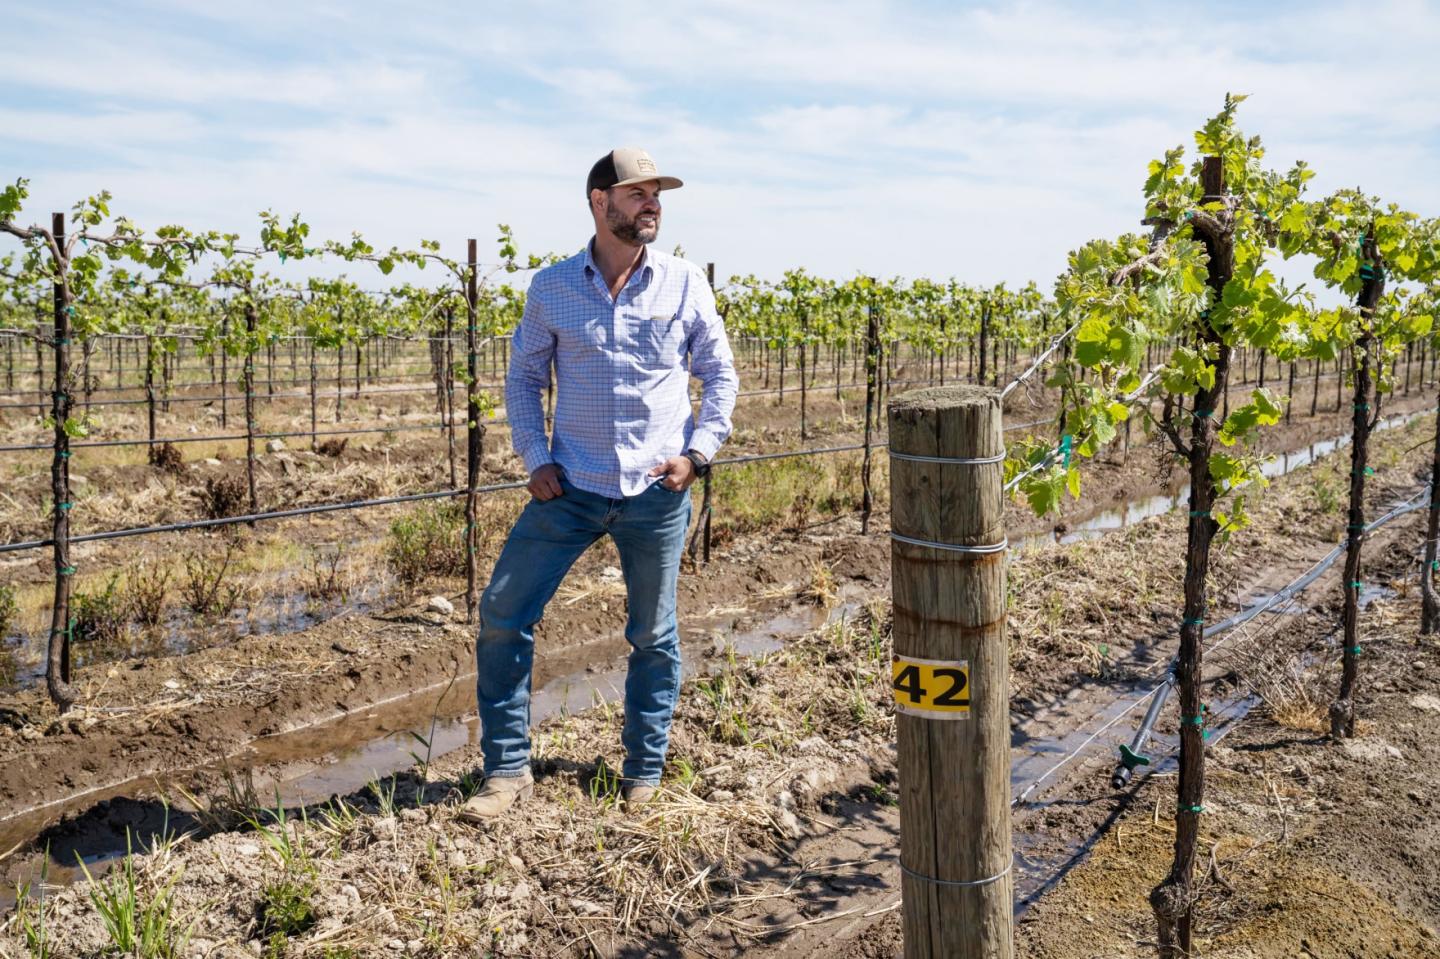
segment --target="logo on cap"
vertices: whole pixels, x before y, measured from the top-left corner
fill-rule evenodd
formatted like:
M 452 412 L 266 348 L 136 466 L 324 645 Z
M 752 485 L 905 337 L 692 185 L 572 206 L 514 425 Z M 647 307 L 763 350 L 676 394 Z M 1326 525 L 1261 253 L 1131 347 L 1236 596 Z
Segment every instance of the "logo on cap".
M 643 173 L 653 173 L 657 172 L 657 168 L 654 162 L 647 156 L 641 156 L 636 159 L 637 169 Z

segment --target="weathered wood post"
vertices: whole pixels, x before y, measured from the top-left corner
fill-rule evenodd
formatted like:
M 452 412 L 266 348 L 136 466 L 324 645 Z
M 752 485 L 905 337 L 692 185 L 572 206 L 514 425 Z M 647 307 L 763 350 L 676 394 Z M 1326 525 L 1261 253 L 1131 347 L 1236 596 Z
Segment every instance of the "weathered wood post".
M 258 323 L 258 310 L 255 304 L 253 291 L 247 288 L 245 306 L 246 341 L 242 372 L 242 378 L 246 434 L 246 469 L 250 514 L 259 513 L 259 507 L 255 471 L 255 437 L 258 427 L 254 403 L 255 381 L 255 354 Z M 255 525 L 255 520 L 247 522 L 252 529 Z
M 999 390 L 961 385 L 916 390 L 891 399 L 889 405 L 894 639 L 893 682 L 898 727 L 904 944 L 907 959 L 1011 959 L 1013 941 L 1009 756 L 1009 672 L 1006 634 L 1006 539 L 1003 524 L 1003 444 Z
M 467 314 L 467 381 L 466 388 L 467 434 L 465 520 L 464 534 L 466 549 L 466 623 L 478 623 L 478 574 L 476 549 L 478 541 L 477 518 L 477 487 L 482 455 L 484 427 L 481 418 L 478 378 L 477 338 L 478 276 L 478 256 L 477 239 L 468 239 L 465 290 Z
M 871 487 L 872 426 L 878 416 L 875 410 L 878 366 L 878 335 L 877 310 L 873 297 L 867 305 L 867 328 L 865 346 L 866 392 L 861 477 L 862 492 L 861 505 L 861 518 L 862 534 L 868 534 L 873 502 Z

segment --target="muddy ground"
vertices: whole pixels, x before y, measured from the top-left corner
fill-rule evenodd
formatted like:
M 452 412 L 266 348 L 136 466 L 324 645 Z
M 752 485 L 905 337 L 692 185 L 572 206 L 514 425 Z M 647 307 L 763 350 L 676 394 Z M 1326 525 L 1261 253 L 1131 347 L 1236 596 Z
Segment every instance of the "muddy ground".
M 1334 610 L 1320 606 L 1265 635 L 1265 643 L 1284 649 L 1292 672 L 1242 671 L 1242 681 L 1266 692 L 1259 708 L 1214 740 L 1208 752 L 1204 823 L 1202 827 L 1196 954 L 1214 959 L 1352 959 L 1422 959 L 1440 954 L 1440 840 L 1434 817 L 1440 794 L 1440 642 L 1418 635 L 1419 606 L 1411 546 L 1423 528 L 1411 521 L 1398 542 L 1380 546 L 1376 573 L 1398 593 L 1370 602 L 1361 622 L 1365 646 L 1364 721 L 1359 738 L 1337 745 L 1329 740 L 1324 715 L 1339 673 Z M 1097 763 L 1065 793 L 1064 800 L 1016 810 L 1016 845 L 1022 866 L 1038 835 L 1093 836 L 1093 846 L 1026 907 L 1017 922 L 1016 955 L 1041 959 L 1136 959 L 1155 955 L 1155 927 L 1147 896 L 1168 871 L 1174 849 L 1174 768 L 1149 775 L 1124 793 L 1109 789 L 1107 764 Z M 815 953 L 854 959 L 901 956 L 902 936 L 899 912 L 881 912 L 898 900 L 898 876 L 891 871 L 882 892 L 836 904 L 857 910 L 832 922 L 824 940 L 813 934 Z M 763 956 L 808 956 L 794 937 Z M 1293 665 L 1298 654 L 1310 663 L 1303 670 Z
M 343 715 L 468 675 L 473 634 L 457 619 L 427 612 L 423 593 L 417 602 L 366 614 L 344 614 L 298 633 L 250 635 L 183 655 L 87 665 L 76 673 L 85 705 L 66 717 L 57 717 L 39 688 L 8 696 L 0 736 L 0 808 L 22 811 L 84 791 L 236 756 L 253 740 Z M 1016 565 L 1014 625 L 1015 706 L 1033 712 L 1069 690 L 1078 676 L 1157 668 L 1151 636 L 1164 636 L 1178 616 L 1168 597 L 1177 572 L 1145 561 L 1172 532 L 1149 524 L 1103 548 L 1114 560 L 1097 567 L 1086 552 L 1056 549 Z M 709 567 L 689 567 L 680 584 L 682 634 L 701 645 L 716 630 L 735 632 L 817 586 L 879 592 L 888 584 L 888 545 L 881 535 L 860 536 L 853 514 L 796 533 L 742 537 L 722 546 Z M 1280 579 L 1337 537 L 1341 523 L 1336 480 L 1317 478 L 1284 480 L 1291 496 L 1266 498 L 1253 529 L 1222 554 L 1213 577 L 1220 605 L 1268 585 L 1259 568 Z M 537 682 L 618 658 L 623 652 L 623 587 L 604 573 L 619 563 L 606 542 L 585 554 L 537 630 Z M 1423 420 L 1411 428 L 1381 435 L 1374 461 L 1382 469 L 1370 486 L 1374 502 L 1414 483 L 1407 466 L 1423 461 Z M 1295 520 L 1283 512 L 1289 504 L 1317 515 L 1296 535 L 1277 531 Z M 462 590 L 452 581 L 441 589 L 461 606 Z M 504 523 L 497 519 L 487 544 L 497 549 Z M 888 517 L 879 515 L 874 530 L 884 531 Z
M 222 532 L 168 534 L 78 545 L 74 550 L 76 591 L 95 597 L 113 586 L 122 605 L 139 574 L 170 576 L 161 628 L 124 627 L 119 635 L 75 650 L 81 666 L 233 643 L 245 634 L 289 634 L 346 611 L 386 609 L 407 598 L 383 557 L 391 521 L 416 512 L 412 505 L 304 517 Z M 258 479 L 262 508 L 293 507 L 448 488 L 445 445 L 436 434 L 405 433 L 355 438 L 335 457 L 296 448 L 259 455 Z M 180 448 L 187 461 L 174 473 L 135 461 L 138 451 L 86 450 L 76 454 L 75 533 L 206 517 L 206 485 L 222 481 L 243 485 L 244 466 L 239 443 L 219 448 Z M 712 538 L 719 546 L 748 533 L 828 524 L 859 505 L 859 454 L 834 455 L 761 467 L 726 467 L 717 479 Z M 1023 504 L 1013 504 L 1006 517 L 1012 538 L 1076 528 L 1116 503 L 1170 490 L 1182 479 L 1138 434 L 1127 456 L 1121 445 L 1087 468 L 1081 500 L 1064 502 L 1061 515 L 1036 519 Z M 798 434 L 798 396 L 745 398 L 736 415 L 737 428 L 725 455 L 845 445 L 861 440 L 854 396 L 841 403 L 818 388 L 810 398 L 807 436 Z M 0 554 L 0 579 L 18 592 L 18 611 L 0 648 L 0 692 L 32 683 L 43 667 L 42 641 L 49 627 L 53 566 L 47 550 Z M 0 506 L 0 530 L 10 540 L 47 536 L 48 475 L 42 453 L 16 457 Z M 1303 389 L 1294 420 L 1266 433 L 1266 451 L 1297 450 L 1348 431 L 1344 416 L 1332 410 L 1333 392 L 1325 388 L 1317 417 L 1309 417 Z M 221 564 L 235 535 L 241 540 L 225 576 L 239 592 L 233 611 L 197 618 L 186 603 L 186 586 Z M 480 566 L 487 570 L 524 496 L 502 492 L 482 497 Z M 363 420 L 382 424 L 427 419 L 423 397 L 373 399 L 349 409 Z M 502 426 L 487 435 L 482 484 L 513 482 L 524 477 Z M 1052 406 L 1044 390 L 1024 388 L 1011 397 L 1007 422 L 1045 422 Z M 1392 413 L 1425 408 L 1430 400 L 1418 390 L 1392 400 Z M 140 427 L 111 421 L 108 431 L 127 435 Z M 882 458 L 873 481 L 883 496 L 886 481 Z M 277 417 L 305 418 L 294 406 Z M 442 582 L 435 587 L 454 595 L 454 585 Z M 215 425 L 207 421 L 192 427 L 206 432 Z
M 299 880 L 314 901 L 315 923 L 295 936 L 285 955 L 639 955 L 830 954 L 844 942 L 853 955 L 895 955 L 893 761 L 883 606 L 751 663 L 712 656 L 715 674 L 691 682 L 677 726 L 667 801 L 638 822 L 613 810 L 597 756 L 616 762 L 618 710 L 608 707 L 552 720 L 536 734 L 540 795 L 524 818 L 477 835 L 452 818 L 478 759 L 465 749 L 432 764 L 425 787 L 415 775 L 400 778 L 392 800 L 383 787 L 347 797 L 356 814 L 310 810 L 313 871 L 297 877 L 261 833 L 242 829 L 220 801 L 196 828 L 219 831 L 149 857 L 146 867 L 157 881 L 185 865 L 176 893 L 179 914 L 199 917 L 190 946 L 195 955 L 253 955 L 274 939 L 277 924 L 261 905 L 266 887 Z M 285 639 L 260 638 L 91 677 L 96 707 L 64 722 L 24 722 L 0 743 L 11 808 L 153 764 L 186 765 L 283 725 L 360 707 L 398 685 L 416 688 L 422 674 L 442 685 L 469 657 L 469 631 L 412 609 L 381 617 L 345 617 Z M 1012 656 L 1017 724 L 1060 710 L 1086 690 L 1097 706 L 1163 670 L 1178 620 L 1178 572 L 1155 557 L 1178 556 L 1184 521 L 1169 515 L 1085 544 L 1032 546 L 1012 563 Z M 846 519 L 784 540 L 741 538 L 702 576 L 685 576 L 682 606 L 721 635 L 765 605 L 844 592 L 883 595 L 889 556 L 883 539 L 860 537 Z M 1286 582 L 1334 543 L 1344 519 L 1333 493 L 1349 463 L 1342 455 L 1278 481 L 1255 508 L 1255 524 L 1221 548 L 1214 578 L 1216 611 Z M 1047 843 L 1065 848 L 1113 817 L 1140 816 L 1141 799 L 1111 798 L 1101 778 L 1068 773 L 1052 787 L 1065 795 L 1020 811 L 1017 844 L 1043 860 Z M 542 658 L 571 650 L 584 662 L 601 658 L 566 638 L 607 632 L 617 654 L 620 613 L 600 570 L 592 589 L 541 627 Z M 1372 502 L 1380 505 L 1415 492 L 1432 420 L 1377 436 Z M 1259 649 L 1301 652 L 1334 622 L 1322 589 L 1310 615 L 1280 631 L 1268 628 L 1218 663 L 1229 684 L 1264 692 L 1280 707 L 1284 697 L 1244 673 Z M 1403 580 L 1420 537 L 1419 513 L 1376 534 L 1370 555 L 1388 557 L 1387 578 Z M 77 889 L 56 899 L 77 956 L 98 949 L 97 926 Z M 1420 901 L 1434 880 L 1396 850 L 1381 901 Z M 1434 730 L 1413 719 L 1416 742 L 1382 729 L 1386 689 L 1376 685 L 1365 743 L 1376 734 L 1400 751 L 1434 749 Z M 1227 822 L 1224 792 L 1217 792 L 1217 823 L 1254 838 L 1262 820 Z M 1365 623 L 1382 637 L 1388 600 L 1375 601 Z M 1069 878 L 1036 905 L 1034 915 L 1065 894 Z M 1132 866 L 1120 865 L 1142 905 L 1144 891 Z M 1410 674 L 1424 679 L 1430 660 L 1422 649 Z M 1251 726 L 1222 741 L 1237 754 Z M 1267 851 L 1244 861 L 1268 867 L 1274 859 Z M 1399 944 L 1424 943 L 1396 926 Z M 1131 911 L 1131 938 L 1144 933 Z M 1385 642 L 1369 662 L 1385 663 Z

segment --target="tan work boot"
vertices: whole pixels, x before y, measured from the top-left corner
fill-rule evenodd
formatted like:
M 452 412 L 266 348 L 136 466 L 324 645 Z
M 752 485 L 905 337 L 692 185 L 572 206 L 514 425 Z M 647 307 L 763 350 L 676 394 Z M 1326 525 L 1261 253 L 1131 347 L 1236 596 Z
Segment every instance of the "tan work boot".
M 473 823 L 484 823 L 500 816 L 513 805 L 530 797 L 533 793 L 534 779 L 529 771 L 520 776 L 488 776 L 480 791 L 464 803 L 456 816 L 460 820 Z
M 636 811 L 654 800 L 658 792 L 658 787 L 644 784 L 635 784 L 622 787 L 622 801 L 624 808 L 627 812 Z

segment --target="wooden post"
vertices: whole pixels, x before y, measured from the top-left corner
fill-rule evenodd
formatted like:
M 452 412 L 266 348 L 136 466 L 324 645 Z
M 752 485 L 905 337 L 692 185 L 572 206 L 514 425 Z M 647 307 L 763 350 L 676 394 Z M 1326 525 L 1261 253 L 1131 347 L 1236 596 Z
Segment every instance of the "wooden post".
M 1294 401 L 1296 370 L 1297 363 L 1292 360 L 1289 367 L 1285 421 L 1288 425 L 1291 421 L 1291 417 Z
M 478 261 L 477 240 L 471 238 L 468 242 L 468 263 L 466 277 L 467 331 L 467 443 L 465 521 L 466 563 L 467 584 L 466 593 L 466 611 L 467 623 L 476 623 L 478 614 L 477 563 L 476 547 L 479 532 L 476 528 L 478 475 L 482 453 L 483 426 L 480 422 L 477 347 Z
M 866 386 L 862 464 L 861 476 L 862 490 L 861 512 L 862 534 L 868 534 L 873 502 L 870 486 L 871 464 L 871 444 L 872 426 L 875 419 L 876 384 L 878 364 L 878 335 L 877 308 L 873 300 L 867 305 L 867 327 L 865 356 Z
M 712 512 L 712 468 L 704 476 L 702 482 L 702 501 L 701 520 L 703 524 L 702 545 L 704 565 L 709 565 L 711 558 L 711 550 L 712 534 L 711 530 Z M 715 283 L 715 266 L 714 262 L 708 262 L 706 268 L 707 281 L 713 292 Z
M 990 310 L 988 294 L 981 294 L 981 311 L 978 348 L 979 358 L 979 367 L 977 383 L 983 383 L 986 376 L 986 354 L 989 330 Z
M 228 384 L 229 328 L 230 323 L 228 307 L 222 307 L 221 338 L 221 360 L 220 383 L 221 411 L 221 424 L 222 430 L 228 428 Z
M 800 436 L 802 441 L 808 439 L 807 422 L 807 384 L 806 380 L 807 372 L 806 352 L 808 336 L 809 320 L 807 308 L 801 304 L 799 311 L 800 339 L 799 347 L 800 403 Z
M 144 388 L 146 397 L 149 449 L 147 460 L 152 465 L 156 463 L 156 451 L 155 442 L 157 433 L 156 424 L 156 401 L 154 385 L 154 338 L 152 334 L 145 333 L 146 363 L 144 381 Z
M 1006 622 L 1006 541 L 1003 523 L 1003 442 L 999 391 L 963 385 L 910 391 L 890 401 L 894 685 L 899 756 L 903 928 L 906 959 L 1010 959 L 1013 946 L 1013 881 L 1011 876 L 1009 674 Z
M 454 411 L 455 375 L 454 364 L 453 310 L 448 304 L 444 309 L 445 325 L 445 338 L 443 346 L 442 361 L 444 365 L 443 386 L 444 396 L 443 415 L 449 470 L 449 481 L 452 489 L 458 485 L 456 454 L 456 427 Z
M 311 451 L 315 453 L 317 446 L 317 370 L 315 354 L 315 340 L 312 336 L 308 340 L 309 397 L 310 407 L 310 429 Z
M 711 560 L 712 528 L 713 511 L 712 506 L 712 482 L 713 468 L 707 471 L 702 481 L 702 513 L 703 529 L 702 544 L 704 564 L 708 566 Z
M 246 467 L 249 511 L 253 514 L 259 512 L 258 498 L 255 474 L 255 435 L 257 427 L 254 403 L 255 375 L 254 361 L 255 337 L 258 324 L 258 312 L 254 302 L 254 292 L 246 290 L 245 319 L 246 339 L 242 375 L 245 423 L 246 457 Z M 253 520 L 249 524 L 253 529 Z
M 42 418 L 46 415 L 47 404 L 44 356 L 44 346 L 51 332 L 46 329 L 43 310 L 43 299 L 37 299 L 35 307 L 36 311 L 35 327 L 36 333 L 34 340 L 36 368 L 36 381 L 35 390 L 37 398 L 36 415 Z

